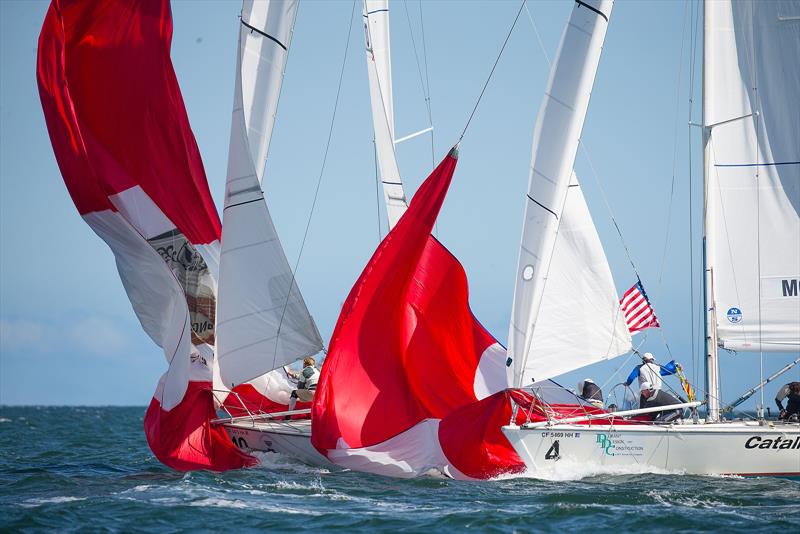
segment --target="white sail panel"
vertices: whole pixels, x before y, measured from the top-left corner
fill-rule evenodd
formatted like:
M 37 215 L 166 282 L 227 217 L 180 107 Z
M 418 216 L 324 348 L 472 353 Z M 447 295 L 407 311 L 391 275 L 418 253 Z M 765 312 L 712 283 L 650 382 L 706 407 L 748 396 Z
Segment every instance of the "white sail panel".
M 707 134 L 706 251 L 719 346 L 744 351 L 800 351 L 800 163 L 800 68 L 800 1 L 747 1 L 738 2 L 708 2 L 706 8 L 706 24 L 704 94 L 704 119 Z
M 278 102 L 299 0 L 244 0 L 241 18 L 239 59 L 240 64 L 237 68 L 241 94 L 240 104 L 243 109 L 248 143 L 259 182 L 263 179 L 263 174 L 278 106 Z
M 396 157 L 394 141 L 395 137 L 393 107 L 391 64 L 388 0 L 364 0 L 363 16 L 366 42 L 366 55 L 374 133 L 379 172 L 382 184 L 390 229 L 395 225 L 408 207 Z
M 614 283 L 604 251 L 576 176 L 573 174 L 562 214 L 547 281 L 523 377 L 523 384 L 554 377 L 587 365 L 616 357 L 631 350 L 631 337 L 621 310 Z
M 514 365 L 515 385 L 522 385 L 523 375 L 539 378 L 533 370 L 526 371 L 547 277 L 580 137 L 613 3 L 612 0 L 588 0 L 584 2 L 576 2 L 561 41 L 534 131 L 531 168 L 509 336 L 509 353 Z
M 223 224 L 217 316 L 217 351 L 219 366 L 219 378 L 227 389 L 255 378 L 276 368 L 322 350 L 322 341 L 316 326 L 302 298 L 265 203 L 259 180 L 268 148 L 297 5 L 296 1 L 244 2 L 237 65 Z

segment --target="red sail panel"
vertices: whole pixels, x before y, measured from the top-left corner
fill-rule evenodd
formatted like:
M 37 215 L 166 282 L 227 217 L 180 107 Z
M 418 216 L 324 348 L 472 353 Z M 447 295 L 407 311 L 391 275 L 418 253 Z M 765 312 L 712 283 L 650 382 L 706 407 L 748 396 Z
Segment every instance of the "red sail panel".
M 40 66 L 40 70 L 56 68 L 65 84 L 66 98 L 60 101 L 57 113 L 72 113 L 77 123 L 71 131 L 70 141 L 80 138 L 99 185 L 108 197 L 138 185 L 193 244 L 206 244 L 217 240 L 221 232 L 219 218 L 211 196 L 198 148 L 190 126 L 170 57 L 172 22 L 170 6 L 168 0 L 99 0 L 88 2 L 77 0 L 53 0 L 44 25 L 42 39 L 56 31 L 61 41 L 60 57 L 53 57 L 49 64 L 58 63 L 57 67 Z M 75 181 L 86 180 L 85 175 L 76 177 Z
M 144 418 L 145 432 L 149 446 L 158 460 L 171 468 L 182 471 L 206 469 L 216 471 L 222 471 L 255 465 L 256 459 L 244 453 L 234 445 L 222 427 L 209 425 L 209 421 L 216 416 L 213 398 L 209 393 L 210 383 L 191 381 L 180 404 L 168 411 L 163 409 L 157 398 L 152 399 Z
M 503 392 L 480 402 L 476 395 L 476 376 L 482 357 L 505 358 L 503 350 L 487 351 L 498 344 L 473 316 L 469 307 L 467 278 L 461 263 L 430 234 L 455 170 L 456 158 L 453 150 L 423 183 L 405 214 L 377 249 L 348 296 L 334 332 L 312 409 L 312 444 L 333 462 L 350 468 L 396 476 L 415 476 L 434 468 L 460 478 L 485 478 L 520 469 L 523 464 L 499 430 L 510 418 L 510 404 Z M 456 427 L 477 421 L 482 424 L 465 433 Z M 469 457 L 457 453 L 459 448 L 471 452 Z
M 457 161 L 452 151 L 420 187 L 406 213 L 378 247 L 346 299 L 332 337 L 315 396 L 312 418 L 312 444 L 324 455 L 328 449 L 335 449 L 341 440 L 351 449 L 380 443 L 399 434 L 432 415 L 415 394 L 413 385 L 407 378 L 405 364 L 407 348 L 415 335 L 416 317 L 412 307 L 407 305 L 407 293 L 414 280 L 416 268 L 429 240 L 430 233 L 448 189 Z
M 517 424 L 525 422 L 525 407 L 530 406 L 531 396 L 523 391 L 507 389 L 496 393 L 479 401 L 467 404 L 451 412 L 440 423 L 438 433 L 443 452 L 448 459 L 460 472 L 469 477 L 479 479 L 491 478 L 503 474 L 524 472 L 525 464 L 502 433 L 501 427 L 510 423 L 512 412 L 511 398 L 522 407 L 517 416 Z
M 225 469 L 253 464 L 253 459 L 242 454 L 225 438 L 223 430 L 212 428 L 211 371 L 208 358 L 212 358 L 215 282 L 198 248 L 219 241 L 219 222 L 170 61 L 171 17 L 168 2 L 156 0 L 138 2 L 102 0 L 87 2 L 53 0 L 40 33 L 37 69 L 40 96 L 53 148 L 67 188 L 84 220 L 111 247 L 123 285 L 145 331 L 163 350 L 170 367 L 160 383 L 145 421 L 147 438 L 159 460 L 176 469 Z

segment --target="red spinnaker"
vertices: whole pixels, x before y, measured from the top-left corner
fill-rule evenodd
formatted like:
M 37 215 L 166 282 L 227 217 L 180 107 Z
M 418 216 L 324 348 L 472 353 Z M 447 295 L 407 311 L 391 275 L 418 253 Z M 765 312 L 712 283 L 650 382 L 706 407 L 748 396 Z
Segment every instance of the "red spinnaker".
M 475 388 L 482 357 L 505 360 L 504 351 L 474 317 L 469 309 L 466 273 L 455 257 L 430 235 L 455 170 L 457 154 L 455 148 L 422 184 L 406 213 L 378 247 L 348 296 L 336 325 L 314 402 L 312 417 L 312 443 L 320 452 L 339 465 L 372 472 L 400 476 L 415 476 L 433 468 L 464 478 L 485 478 L 525 467 L 501 433 L 499 425 L 491 429 L 472 418 L 475 412 L 489 424 L 510 419 L 510 405 L 502 391 L 480 402 Z M 469 433 L 453 428 L 461 425 L 472 425 Z M 458 442 L 466 436 L 470 443 Z
M 172 27 L 170 6 L 166 0 L 53 0 L 46 16 L 39 39 L 37 74 L 40 96 L 54 152 L 69 193 L 83 219 L 111 247 L 123 285 L 145 331 L 163 350 L 170 368 L 162 378 L 145 418 L 145 431 L 152 450 L 163 463 L 176 469 L 229 469 L 251 464 L 255 461 L 235 448 L 222 429 L 209 425 L 215 411 L 210 392 L 213 357 L 216 272 L 220 231 L 219 219 L 209 191 L 200 155 L 189 123 L 170 58 Z

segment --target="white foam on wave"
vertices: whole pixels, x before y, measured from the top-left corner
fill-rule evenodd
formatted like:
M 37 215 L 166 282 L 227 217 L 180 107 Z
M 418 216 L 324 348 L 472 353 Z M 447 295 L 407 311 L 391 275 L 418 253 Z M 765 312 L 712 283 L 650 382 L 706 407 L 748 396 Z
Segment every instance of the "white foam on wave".
M 581 462 L 567 458 L 563 458 L 544 468 L 534 469 L 527 469 L 521 473 L 502 475 L 493 480 L 505 480 L 521 478 L 526 478 L 550 481 L 577 481 L 587 478 L 599 476 L 617 476 L 651 474 L 670 475 L 685 474 L 681 471 L 673 471 L 642 464 L 626 465 L 607 465 L 588 462 Z
M 5 418 L 0 417 L 0 423 L 6 423 L 11 422 L 11 419 Z
M 248 453 L 257 458 L 260 462 L 253 468 L 272 470 L 280 469 L 284 470 L 288 469 L 301 474 L 313 474 L 317 475 L 330 473 L 330 470 L 324 467 L 309 465 L 289 456 L 282 454 L 273 452 L 251 451 Z
M 58 504 L 77 501 L 82 501 L 88 499 L 85 497 L 59 496 L 54 497 L 44 498 L 33 498 L 25 500 L 21 505 L 23 507 L 28 507 L 28 508 L 41 506 L 47 504 Z

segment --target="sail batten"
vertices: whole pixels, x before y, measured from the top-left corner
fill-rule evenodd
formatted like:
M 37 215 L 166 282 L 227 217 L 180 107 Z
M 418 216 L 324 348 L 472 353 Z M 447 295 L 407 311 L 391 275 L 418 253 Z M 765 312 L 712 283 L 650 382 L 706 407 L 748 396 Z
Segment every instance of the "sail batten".
M 322 350 L 321 337 L 304 301 L 268 210 L 261 185 L 297 8 L 297 1 L 244 1 L 239 42 L 223 222 L 217 325 L 217 357 L 219 365 L 218 388 L 229 388 L 247 382 L 286 364 Z

